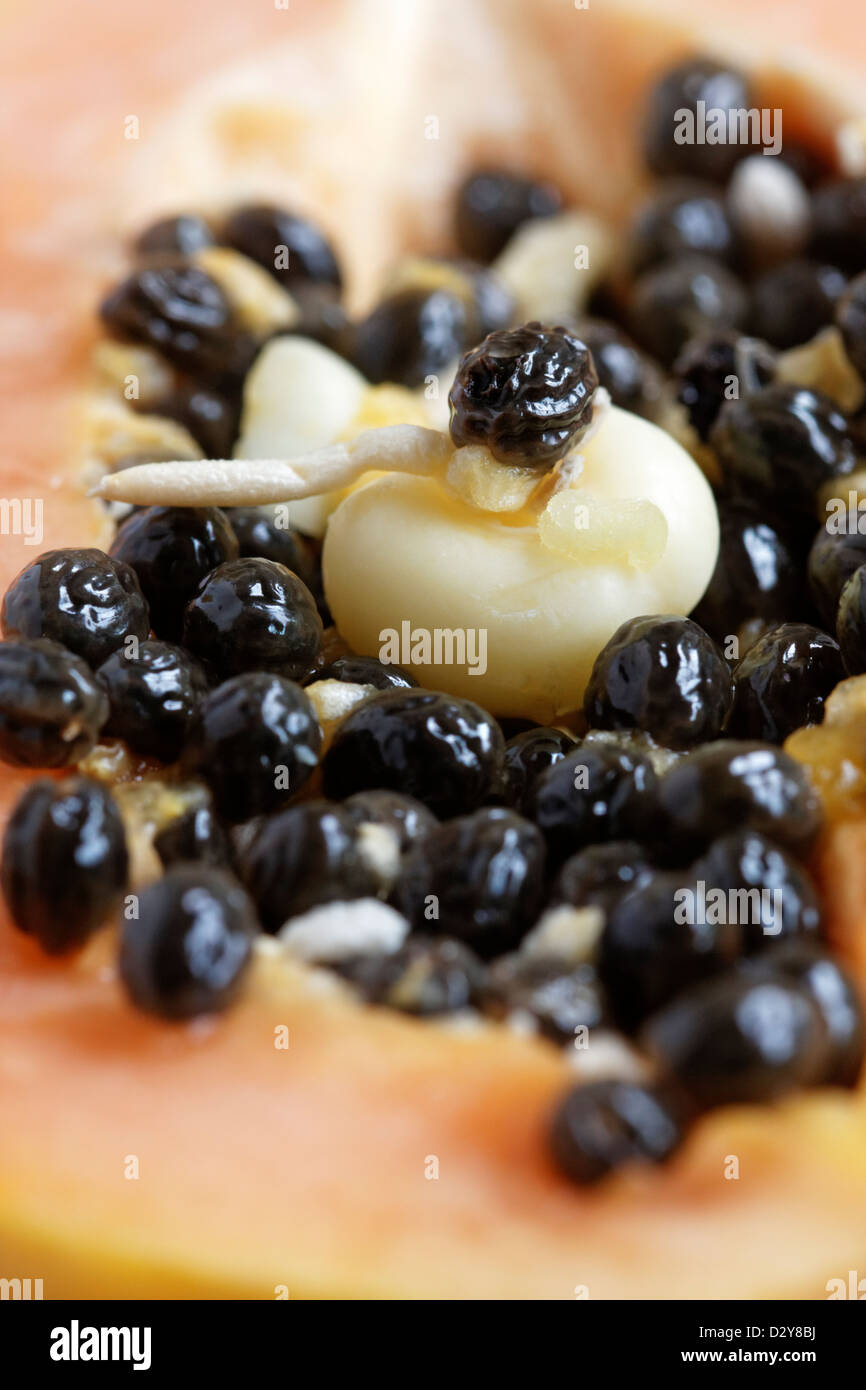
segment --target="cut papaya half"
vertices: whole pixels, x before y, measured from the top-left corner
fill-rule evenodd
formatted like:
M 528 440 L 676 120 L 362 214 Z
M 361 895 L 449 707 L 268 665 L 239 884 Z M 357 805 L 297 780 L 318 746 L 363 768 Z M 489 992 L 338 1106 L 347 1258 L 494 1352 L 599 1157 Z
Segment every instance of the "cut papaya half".
M 859 1263 L 866 1248 L 866 1091 L 811 1093 L 764 1108 L 731 1107 L 704 1118 L 665 1168 L 627 1172 L 592 1190 L 576 1190 L 554 1169 L 546 1143 L 551 1107 L 575 1074 L 557 1049 L 490 1022 L 466 1032 L 362 1007 L 337 980 L 262 948 L 238 1005 L 222 1017 L 174 1026 L 134 1013 L 116 978 L 116 942 L 107 931 L 71 962 L 49 960 L 4 917 L 0 925 L 0 1274 L 41 1277 L 46 1298 L 817 1298 Z M 6 209 L 0 244 L 12 300 L 3 318 L 0 365 L 7 403 L 0 495 L 41 502 L 39 536 L 2 536 L 1 588 L 42 549 L 107 543 L 106 511 L 84 495 L 81 422 L 96 304 L 129 230 L 161 212 L 265 196 L 310 210 L 342 247 L 354 304 L 368 304 L 385 268 L 403 251 L 447 245 L 446 195 L 469 165 L 488 157 L 555 177 L 574 200 L 620 215 L 641 186 L 634 136 L 647 81 L 667 64 L 696 49 L 730 52 L 732 31 L 766 101 L 784 108 L 788 131 L 829 152 L 840 123 L 858 116 L 856 61 L 866 61 L 866 40 L 851 7 L 785 2 L 725 6 L 723 35 L 686 3 L 571 6 L 560 3 L 300 3 L 285 10 L 214 0 L 207 15 L 158 0 L 142 8 L 44 1 L 36 10 L 15 6 L 0 17 L 0 73 L 7 97 L 0 162 Z M 862 876 L 866 797 L 847 805 L 819 852 L 833 943 L 866 990 Z M 761 57 L 777 49 L 780 24 L 809 43 L 789 64 Z M 28 776 L 3 768 L 0 798 L 4 822 Z

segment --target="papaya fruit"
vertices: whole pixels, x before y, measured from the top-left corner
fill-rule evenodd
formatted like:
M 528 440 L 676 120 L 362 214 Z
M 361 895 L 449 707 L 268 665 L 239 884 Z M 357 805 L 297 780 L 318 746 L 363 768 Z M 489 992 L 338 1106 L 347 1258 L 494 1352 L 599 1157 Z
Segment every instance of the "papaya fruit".
M 549 1045 L 487 1023 L 468 1033 L 359 1006 L 337 982 L 262 948 L 239 1006 L 221 1018 L 177 1027 L 135 1014 L 120 990 L 108 931 L 71 962 L 48 960 L 3 917 L 0 929 L 0 1274 L 43 1278 L 45 1297 L 438 1298 L 819 1298 L 862 1259 L 866 1243 L 866 1092 L 812 1094 L 764 1108 L 730 1108 L 705 1118 L 665 1169 L 625 1173 L 594 1191 L 575 1190 L 554 1170 L 544 1142 L 551 1104 L 572 1076 L 566 1059 Z M 414 4 L 296 0 L 285 10 L 215 0 L 207 15 L 159 0 L 139 9 L 46 0 L 35 9 L 15 5 L 0 13 L 0 76 L 6 96 L 0 162 L 5 208 L 0 250 L 10 290 L 0 347 L 6 415 L 0 494 L 42 502 L 38 549 L 105 542 L 106 514 L 84 494 L 81 420 L 97 299 L 130 228 L 161 211 L 261 194 L 309 209 L 342 246 L 352 301 L 361 305 L 398 251 L 447 245 L 446 192 L 473 160 L 496 157 L 556 177 L 574 200 L 622 214 L 641 184 L 634 136 L 647 78 L 674 59 L 696 49 L 736 47 L 772 105 L 785 106 L 786 129 L 829 151 L 839 121 L 859 113 L 856 62 L 866 60 L 866 38 L 851 5 L 788 0 L 725 6 L 723 20 L 685 0 L 572 7 L 554 1 Z M 834 942 L 866 990 L 863 913 L 866 797 L 827 830 L 819 855 Z M 0 588 L 37 552 L 32 535 L 2 535 Z M 772 59 L 780 29 L 807 39 L 809 51 L 787 66 Z M 4 821 L 27 775 L 2 769 L 0 807 Z

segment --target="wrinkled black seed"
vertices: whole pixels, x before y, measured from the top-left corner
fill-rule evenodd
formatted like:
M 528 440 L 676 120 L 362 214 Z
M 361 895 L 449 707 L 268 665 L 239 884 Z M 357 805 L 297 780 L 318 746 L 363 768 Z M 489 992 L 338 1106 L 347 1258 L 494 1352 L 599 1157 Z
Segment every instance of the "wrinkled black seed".
M 553 183 L 534 180 L 509 171 L 496 169 L 480 169 L 469 173 L 458 190 L 456 204 L 456 232 L 459 245 L 464 254 L 485 263 L 495 259 L 519 226 L 532 219 L 556 214 L 562 206 L 562 195 Z
M 760 743 L 722 739 L 688 754 L 658 780 L 648 811 L 647 835 L 654 831 L 659 841 L 677 844 L 683 853 L 698 853 L 723 834 L 743 827 L 759 831 L 794 853 L 806 853 L 816 837 L 822 821 L 820 802 L 803 766 L 778 747 Z
M 722 732 L 732 701 L 731 672 L 721 652 L 703 629 L 689 619 L 664 615 L 632 619 L 621 625 L 596 658 L 585 693 L 584 712 L 590 728 L 642 730 L 664 746 L 680 750 L 712 739 Z
M 684 345 L 695 336 L 744 328 L 748 313 L 748 294 L 739 279 L 722 264 L 709 258 L 691 255 L 663 262 L 643 273 L 634 283 L 629 307 L 629 327 L 637 342 L 667 367 L 671 367 Z
M 4 595 L 0 623 L 4 637 L 53 638 L 92 666 L 98 666 L 129 637 L 141 641 L 149 635 L 151 620 L 135 571 L 118 556 L 109 556 L 97 549 L 59 549 L 43 553 L 20 572 Z
M 556 866 L 585 845 L 605 841 L 629 838 L 637 821 L 642 817 L 644 803 L 655 783 L 655 775 L 648 759 L 639 753 L 610 746 L 584 743 L 543 773 L 535 783 L 527 809 L 546 838 L 552 865 Z
M 340 288 L 341 272 L 332 246 L 318 227 L 310 221 L 271 204 L 257 204 L 239 207 L 231 213 L 222 226 L 222 236 L 227 244 L 261 265 L 291 293 L 297 288 L 322 284 Z
M 129 655 L 122 649 L 113 653 L 97 670 L 97 676 L 108 698 L 111 710 L 103 732 L 110 736 L 121 739 L 136 753 L 172 763 L 181 753 L 194 716 L 208 689 L 204 671 L 194 657 L 182 648 L 156 640 L 141 642 Z
M 258 929 L 253 907 L 246 893 L 232 876 L 212 866 L 182 865 L 168 869 L 163 878 L 145 889 L 140 895 L 138 918 L 123 922 L 120 956 L 120 976 L 134 1004 L 142 1010 L 169 1019 L 184 1019 L 225 1009 L 238 994 L 251 958 L 252 944 Z
M 743 395 L 769 384 L 773 379 L 777 357 L 770 347 L 759 339 L 747 337 L 733 331 L 700 335 L 687 341 L 677 356 L 672 368 L 675 379 L 677 400 L 686 408 L 690 422 L 702 440 L 706 441 L 724 401 L 730 398 L 735 384 L 738 395 Z
M 735 164 L 750 152 L 750 147 L 736 141 L 712 144 L 700 140 L 698 123 L 701 113 L 721 109 L 726 115 L 726 130 L 733 115 L 754 105 L 747 77 L 736 69 L 709 58 L 690 57 L 663 73 L 650 90 L 640 127 L 643 156 L 650 170 L 657 175 L 703 178 L 722 184 L 728 179 Z
M 176 264 L 159 263 L 143 266 L 123 280 L 103 301 L 99 311 L 107 328 L 119 337 L 144 344 L 160 352 L 172 364 L 195 377 L 214 382 L 237 382 L 245 376 L 259 347 L 252 334 L 240 328 L 232 308 L 219 284 L 208 273 L 180 259 Z
M 598 381 L 590 352 L 585 344 L 563 327 L 546 327 L 534 321 L 521 327 L 491 334 L 461 360 L 449 396 L 451 437 L 456 446 L 485 444 L 500 462 L 548 469 L 582 437 L 592 420 L 592 404 Z
M 762 510 L 748 504 L 721 499 L 719 503 L 720 543 L 716 566 L 705 594 L 691 615 L 718 643 L 723 644 L 747 621 L 756 618 L 771 626 L 792 618 L 805 607 L 801 558 L 783 526 L 767 517 Z
M 5 831 L 0 871 L 3 893 L 13 922 L 20 930 L 35 937 L 45 951 L 57 955 L 81 946 L 96 929 L 103 925 L 123 891 L 127 879 L 128 859 L 123 822 L 110 792 L 99 782 L 77 775 L 58 781 L 43 779 L 33 781 L 15 805 Z
M 501 799 L 507 804 L 524 813 L 529 805 L 535 783 L 541 774 L 574 749 L 575 739 L 560 729 L 538 726 L 518 734 L 509 740 L 506 746 L 501 793 Z
M 211 788 L 217 813 L 232 824 L 276 810 L 301 788 L 315 769 L 321 745 L 321 732 L 313 708 L 301 688 L 273 672 L 255 672 L 237 676 L 220 685 L 201 702 L 191 726 L 182 759 L 183 770 L 200 776 Z
M 704 884 L 708 916 L 711 910 L 711 894 L 724 894 L 726 899 L 712 910 L 735 917 L 742 929 L 744 947 L 748 952 L 762 950 L 790 937 L 816 937 L 822 930 L 822 908 L 816 885 L 805 868 L 793 856 L 765 835 L 749 829 L 732 831 L 716 840 L 691 868 L 692 877 Z
M 298 577 L 279 563 L 261 558 L 239 558 L 220 565 L 207 576 L 185 610 L 183 624 L 183 644 L 201 660 L 217 679 L 225 680 L 244 671 L 269 670 L 293 680 L 302 676 L 313 664 L 322 642 L 322 623 L 312 594 Z
M 23 639 L 0 643 L 0 759 L 14 766 L 36 768 L 58 768 L 71 765 L 85 756 L 95 744 L 108 716 L 108 700 L 88 665 L 59 644 L 47 638 Z
M 497 722 L 473 702 L 429 691 L 396 689 L 379 694 L 348 715 L 338 729 L 323 762 L 323 784 L 326 795 L 339 801 L 355 792 L 376 789 L 403 791 L 416 797 L 438 815 L 446 816 L 464 813 L 479 805 L 499 784 L 505 745 Z
M 257 907 L 265 931 L 276 932 L 288 919 L 329 903 L 377 896 L 379 884 L 376 874 L 359 847 L 359 823 L 341 806 L 317 799 L 287 809 L 265 820 L 243 857 L 243 876 Z
M 798 727 L 822 722 L 825 701 L 846 673 L 839 645 L 833 637 L 809 624 L 788 622 L 771 629 L 756 640 L 734 669 L 734 703 L 727 730 L 731 737 L 781 743 Z
M 360 372 L 372 383 L 392 382 L 414 388 L 424 386 L 428 377 L 439 377 L 466 348 L 468 335 L 467 309 L 459 296 L 447 290 L 408 289 L 399 291 L 382 300 L 367 316 L 356 324 L 351 334 L 352 360 Z
M 709 439 L 717 454 L 727 486 L 733 492 L 753 501 L 764 498 L 771 504 L 784 506 L 786 514 L 814 515 L 816 494 L 821 485 L 838 475 L 850 473 L 856 465 L 856 454 L 843 416 L 831 398 L 818 391 L 787 384 L 774 384 L 743 398 L 724 402 Z
M 442 824 L 431 831 L 406 855 L 392 900 L 418 931 L 439 932 L 462 941 L 486 959 L 515 946 L 536 920 L 541 908 L 544 892 L 545 848 L 542 836 L 533 824 L 507 809 L 487 808 Z
M 208 574 L 218 566 L 238 556 L 238 542 L 223 512 L 215 507 L 157 507 L 136 511 L 120 526 L 111 548 L 111 556 L 129 565 L 136 575 L 147 600 L 154 632 L 164 640 L 178 642 L 182 638 L 184 609 Z

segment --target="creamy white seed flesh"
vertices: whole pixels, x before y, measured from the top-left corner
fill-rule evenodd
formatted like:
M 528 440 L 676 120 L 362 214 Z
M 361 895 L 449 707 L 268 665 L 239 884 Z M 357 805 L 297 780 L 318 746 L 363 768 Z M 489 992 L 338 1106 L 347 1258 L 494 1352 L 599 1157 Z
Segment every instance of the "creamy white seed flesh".
M 287 921 L 277 934 L 291 955 L 299 959 L 315 963 L 335 962 L 361 954 L 392 954 L 402 945 L 409 931 L 409 922 L 384 902 L 371 898 L 347 902 L 341 901 L 323 905 Z
M 330 517 L 323 554 L 324 586 L 337 628 L 353 650 L 406 665 L 422 685 L 476 700 L 494 714 L 551 722 L 579 707 L 594 658 L 620 624 L 637 614 L 689 613 L 706 590 L 718 553 L 718 518 L 710 487 L 694 460 L 669 434 L 635 415 L 610 407 L 602 424 L 568 463 L 553 497 L 513 514 L 486 512 L 455 494 L 446 481 L 454 447 L 444 433 L 412 425 L 385 426 L 294 460 L 210 461 L 144 465 L 107 476 L 99 490 L 104 498 L 145 503 L 239 505 L 308 497 L 318 489 L 352 488 Z
M 337 628 L 354 650 L 375 655 L 398 634 L 400 662 L 425 686 L 473 699 L 498 716 L 527 717 L 546 724 L 579 707 L 595 657 L 623 621 L 640 614 L 689 613 L 705 591 L 715 565 L 719 541 L 718 518 L 710 486 L 689 454 L 671 436 L 635 415 L 613 408 L 603 428 L 587 444 L 574 496 L 605 505 L 606 545 L 579 558 L 545 547 L 537 524 L 515 525 L 469 507 L 430 478 L 398 475 L 380 478 L 348 495 L 330 519 L 323 555 L 325 589 Z M 629 562 L 635 498 L 653 506 L 663 517 L 666 530 L 661 554 L 647 567 Z M 412 658 L 412 633 L 421 635 L 415 646 L 422 660 Z M 483 645 L 485 662 L 467 660 L 470 646 L 478 659 Z M 617 513 L 622 516 L 623 534 L 617 537 Z M 442 635 L 436 661 L 436 631 Z M 427 663 L 424 636 L 433 659 Z
M 240 431 L 234 453 L 237 458 L 254 459 L 288 458 L 305 455 L 332 444 L 346 432 L 358 415 L 369 387 L 363 375 L 332 351 L 300 335 L 274 338 L 259 354 L 245 380 Z M 291 510 L 291 525 L 309 535 L 322 536 L 338 497 L 320 489 L 318 494 L 295 502 Z

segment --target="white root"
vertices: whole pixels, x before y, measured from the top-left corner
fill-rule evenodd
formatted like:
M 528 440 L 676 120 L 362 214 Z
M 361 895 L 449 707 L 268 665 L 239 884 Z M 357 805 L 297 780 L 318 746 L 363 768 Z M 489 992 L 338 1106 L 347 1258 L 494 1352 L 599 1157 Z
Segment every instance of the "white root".
M 105 500 L 126 502 L 137 505 L 218 506 L 258 505 L 294 501 L 351 486 L 369 471 L 433 475 L 443 469 L 454 448 L 444 433 L 418 426 L 393 425 L 364 431 L 352 441 L 330 445 L 293 460 L 249 459 L 185 461 L 145 464 L 104 476 L 93 492 Z

